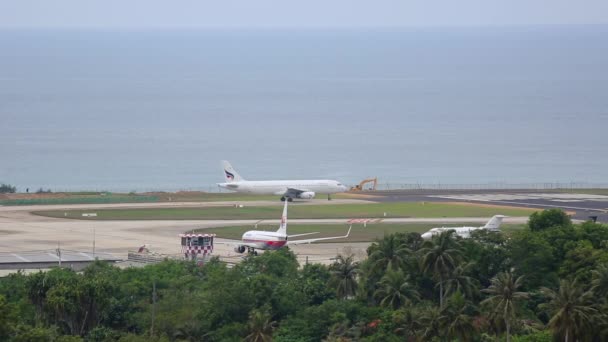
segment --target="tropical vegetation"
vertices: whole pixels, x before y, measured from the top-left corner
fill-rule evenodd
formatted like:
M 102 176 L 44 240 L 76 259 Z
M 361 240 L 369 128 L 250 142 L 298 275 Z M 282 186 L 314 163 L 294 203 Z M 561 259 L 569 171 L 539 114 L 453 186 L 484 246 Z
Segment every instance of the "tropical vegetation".
M 0 194 L 9 193 L 15 193 L 17 189 L 16 187 L 9 184 L 2 183 L 1 185 L 0 183 Z
M 97 261 L 81 272 L 60 268 L 31 274 L 15 273 L 0 279 L 0 341 L 100 342 L 111 341 L 134 342 L 213 341 L 484 341 L 608 341 L 608 226 L 592 222 L 575 224 L 560 210 L 548 210 L 532 216 L 527 229 L 510 233 L 479 231 L 466 240 L 448 231 L 425 242 L 417 233 L 388 235 L 371 244 L 363 261 L 351 255 L 338 255 L 330 265 L 311 264 L 299 265 L 294 254 L 287 249 L 249 257 L 231 268 L 215 258 L 202 266 L 191 262 L 167 261 L 141 268 L 119 268 Z

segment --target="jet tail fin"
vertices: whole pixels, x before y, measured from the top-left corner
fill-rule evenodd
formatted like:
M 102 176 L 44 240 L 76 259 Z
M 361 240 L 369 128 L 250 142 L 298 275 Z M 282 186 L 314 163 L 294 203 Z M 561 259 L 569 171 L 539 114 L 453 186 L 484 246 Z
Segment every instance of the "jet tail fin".
M 246 180 L 240 176 L 228 161 L 225 160 L 221 161 L 224 173 L 224 177 L 226 181 L 226 183 L 230 183 L 235 182 L 242 181 Z
M 277 229 L 277 233 L 287 236 L 287 212 L 288 202 L 286 198 L 280 224 L 278 231 Z
M 484 229 L 493 230 L 499 230 L 502 223 L 503 218 L 507 217 L 503 215 L 494 215 L 483 227 Z

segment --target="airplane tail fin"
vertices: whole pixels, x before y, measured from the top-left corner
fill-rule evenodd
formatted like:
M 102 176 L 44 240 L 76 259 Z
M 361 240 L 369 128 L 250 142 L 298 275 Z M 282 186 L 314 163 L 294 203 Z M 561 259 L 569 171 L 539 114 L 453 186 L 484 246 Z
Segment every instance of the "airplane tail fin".
M 245 180 L 237 173 L 229 162 L 223 159 L 222 164 L 222 165 L 224 173 L 224 178 L 226 181 L 226 183 L 230 183 L 234 182 L 243 181 Z
M 278 231 L 277 229 L 277 233 L 287 236 L 287 212 L 288 202 L 286 199 L 285 202 L 280 225 Z
M 503 215 L 494 215 L 483 227 L 484 229 L 493 230 L 499 230 L 502 223 L 503 218 L 507 217 Z

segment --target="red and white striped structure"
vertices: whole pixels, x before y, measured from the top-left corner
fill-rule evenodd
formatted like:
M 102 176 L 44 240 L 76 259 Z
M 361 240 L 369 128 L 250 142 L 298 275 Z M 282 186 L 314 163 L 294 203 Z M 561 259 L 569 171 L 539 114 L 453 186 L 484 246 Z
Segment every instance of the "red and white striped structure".
M 364 227 L 367 227 L 367 224 L 370 223 L 378 222 L 380 220 L 374 219 L 362 218 L 358 218 L 356 219 L 351 219 L 346 222 L 349 224 L 363 224 Z
M 182 253 L 185 255 L 186 259 L 198 259 L 202 253 L 203 258 L 213 253 L 213 241 L 216 234 L 180 234 L 181 241 L 181 245 Z
M 351 219 L 347 221 L 347 223 L 352 224 L 361 223 L 365 224 L 367 223 L 371 223 L 377 221 L 376 219 L 359 218 L 357 219 Z

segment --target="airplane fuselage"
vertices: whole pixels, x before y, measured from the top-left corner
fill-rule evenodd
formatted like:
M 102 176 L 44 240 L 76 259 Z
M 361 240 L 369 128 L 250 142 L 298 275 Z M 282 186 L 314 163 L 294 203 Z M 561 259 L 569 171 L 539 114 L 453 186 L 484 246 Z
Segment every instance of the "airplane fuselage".
M 264 194 L 283 195 L 289 189 L 297 189 L 308 192 L 312 192 L 316 194 L 332 194 L 344 192 L 348 188 L 337 181 L 333 180 L 275 180 L 271 181 L 241 181 L 226 183 L 219 183 L 218 185 L 223 188 L 234 191 L 257 194 Z
M 463 238 L 468 238 L 471 236 L 471 232 L 478 230 L 499 231 L 503 219 L 507 216 L 501 215 L 494 215 L 484 226 L 480 227 L 449 227 L 433 228 L 426 232 L 420 236 L 424 239 L 430 239 L 434 236 L 438 235 L 446 231 L 454 231 L 456 235 L 457 235 Z
M 275 250 L 279 249 L 283 247 L 287 244 L 287 236 L 283 235 L 279 233 L 267 231 L 256 231 L 254 230 L 245 232 L 242 237 L 242 241 L 250 247 L 257 249 L 264 250 Z
M 463 238 L 469 238 L 472 231 L 483 229 L 485 229 L 482 227 L 444 227 L 440 228 L 434 228 L 427 232 L 421 235 L 423 239 L 429 239 L 436 235 L 438 235 L 446 231 L 454 231 L 456 235 L 457 235 Z

